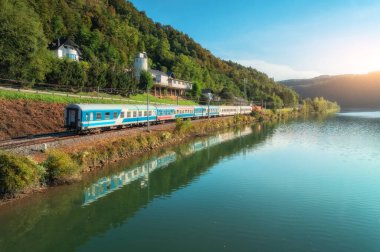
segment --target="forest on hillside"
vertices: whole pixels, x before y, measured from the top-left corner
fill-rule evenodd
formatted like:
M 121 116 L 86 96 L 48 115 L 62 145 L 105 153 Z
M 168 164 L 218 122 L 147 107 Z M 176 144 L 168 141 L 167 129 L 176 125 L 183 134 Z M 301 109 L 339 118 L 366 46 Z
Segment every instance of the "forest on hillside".
M 184 33 L 177 30 L 170 26 L 154 22 L 143 12 L 137 10 L 130 1 L 120 0 L 1 0 L 0 5 L 0 48 L 2 52 L 0 59 L 0 78 L 5 78 L 35 82 L 41 82 L 79 87 L 110 87 L 122 90 L 126 93 L 136 92 L 137 86 L 130 73 L 133 64 L 133 60 L 137 52 L 147 51 L 150 61 L 150 68 L 166 72 L 171 71 L 178 78 L 195 82 L 202 88 L 210 88 L 225 98 L 236 96 L 244 97 L 250 100 L 263 100 L 274 103 L 278 106 L 284 105 L 291 106 L 298 103 L 298 97 L 297 93 L 283 85 L 277 83 L 266 75 L 252 68 L 243 66 L 233 62 L 219 59 Z M 59 38 L 69 38 L 79 46 L 82 54 L 80 62 L 58 59 L 48 49 L 48 45 Z

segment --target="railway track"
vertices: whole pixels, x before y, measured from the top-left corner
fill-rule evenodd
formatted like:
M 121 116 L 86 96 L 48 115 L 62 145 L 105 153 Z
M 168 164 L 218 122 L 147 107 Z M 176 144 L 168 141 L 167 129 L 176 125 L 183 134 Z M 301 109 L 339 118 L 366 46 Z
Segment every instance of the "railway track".
M 56 133 L 53 133 L 37 135 L 23 137 L 12 139 L 0 141 L 0 149 L 6 150 L 9 149 L 16 149 L 14 148 L 29 146 L 37 144 L 42 144 L 56 141 L 61 140 L 80 137 L 81 136 L 77 135 L 73 132 L 60 132 Z
M 62 132 L 43 134 L 28 136 L 5 140 L 0 141 L 0 150 L 6 150 L 15 149 L 21 147 L 25 147 L 34 145 L 41 144 L 49 143 L 57 141 L 84 137 L 89 136 L 92 134 L 81 135 L 71 131 L 65 131 L 67 132 Z M 146 126 L 136 126 L 132 127 L 128 127 L 123 129 L 110 129 L 95 133 L 97 134 L 103 134 L 115 132 L 136 130 L 142 132 L 146 130 Z M 174 125 L 176 122 L 167 122 L 164 124 L 151 124 L 151 129 L 154 130 L 161 125 Z M 207 119 L 198 119 L 199 122 L 209 120 Z

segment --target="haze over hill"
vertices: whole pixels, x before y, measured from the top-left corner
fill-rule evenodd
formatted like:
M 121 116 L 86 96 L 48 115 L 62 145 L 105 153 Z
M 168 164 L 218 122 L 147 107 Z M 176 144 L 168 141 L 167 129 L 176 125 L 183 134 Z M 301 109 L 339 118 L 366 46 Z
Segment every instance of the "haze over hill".
M 321 76 L 310 79 L 298 79 L 281 81 L 281 83 L 296 90 L 302 98 L 321 96 L 333 101 L 337 101 L 343 110 L 373 110 L 380 109 L 380 71 L 361 75 L 352 75 L 352 74 L 332 76 Z

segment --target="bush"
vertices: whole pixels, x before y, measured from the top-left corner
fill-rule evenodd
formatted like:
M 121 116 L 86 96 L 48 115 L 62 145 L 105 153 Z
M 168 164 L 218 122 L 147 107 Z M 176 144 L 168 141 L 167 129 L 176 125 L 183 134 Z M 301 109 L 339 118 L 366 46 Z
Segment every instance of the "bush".
M 193 126 L 189 120 L 185 120 L 178 118 L 177 120 L 176 118 L 176 123 L 175 132 L 179 133 L 180 134 L 184 134 L 188 133 L 192 130 Z
M 17 156 L 7 153 L 0 153 L 0 196 L 9 195 L 13 195 L 24 190 L 33 188 L 39 186 L 44 174 L 44 169 L 40 166 L 35 163 L 31 160 L 25 157 Z
M 50 152 L 44 164 L 47 172 L 47 179 L 50 184 L 62 184 L 71 182 L 80 178 L 81 166 L 66 153 L 56 150 Z

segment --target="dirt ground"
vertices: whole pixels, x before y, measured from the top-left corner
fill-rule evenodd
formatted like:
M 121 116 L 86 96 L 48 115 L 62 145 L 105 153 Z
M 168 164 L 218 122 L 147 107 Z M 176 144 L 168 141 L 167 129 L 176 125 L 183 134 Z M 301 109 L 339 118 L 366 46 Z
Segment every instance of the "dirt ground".
M 48 103 L 26 100 L 0 100 L 0 140 L 2 140 L 29 135 L 63 131 L 64 130 L 63 126 L 64 122 L 63 116 L 65 104 Z

